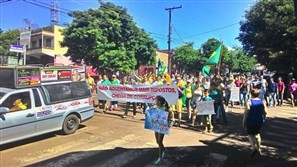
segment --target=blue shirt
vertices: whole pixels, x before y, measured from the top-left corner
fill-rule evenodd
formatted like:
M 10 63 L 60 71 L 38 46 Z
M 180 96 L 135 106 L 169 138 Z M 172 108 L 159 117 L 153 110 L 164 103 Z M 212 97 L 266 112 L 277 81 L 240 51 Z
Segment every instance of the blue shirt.
M 269 83 L 268 86 L 268 91 L 271 93 L 276 93 L 278 85 L 275 81 L 274 83 Z
M 263 101 L 261 99 L 257 100 L 250 99 L 252 100 L 250 100 L 251 102 L 250 109 L 247 116 L 247 126 L 260 125 L 262 125 L 264 123 L 265 119 L 265 114 Z
M 206 101 L 212 101 L 212 98 L 209 96 L 205 97 L 201 100 Z

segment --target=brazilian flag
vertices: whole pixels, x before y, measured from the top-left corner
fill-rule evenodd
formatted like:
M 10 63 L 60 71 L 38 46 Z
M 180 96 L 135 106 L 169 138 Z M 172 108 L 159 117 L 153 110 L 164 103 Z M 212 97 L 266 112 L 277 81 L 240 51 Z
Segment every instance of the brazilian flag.
M 204 77 L 209 75 L 211 71 L 212 67 L 213 67 L 217 65 L 218 65 L 220 58 L 221 51 L 222 45 L 222 43 L 220 43 L 220 44 L 215 51 L 214 51 L 206 62 L 203 68 L 202 67 L 202 72 Z

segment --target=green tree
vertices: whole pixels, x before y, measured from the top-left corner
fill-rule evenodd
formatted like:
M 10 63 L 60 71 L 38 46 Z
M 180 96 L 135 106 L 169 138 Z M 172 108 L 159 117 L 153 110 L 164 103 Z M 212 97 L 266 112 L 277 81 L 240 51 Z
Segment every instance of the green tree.
M 186 72 L 187 73 L 193 73 L 197 72 L 199 67 L 197 69 L 198 57 L 198 51 L 193 48 L 194 43 L 187 43 L 182 46 L 175 48 L 174 57 L 174 63 L 172 64 L 176 64 L 177 68 L 180 69 L 180 68 Z
M 99 0 L 100 7 L 96 9 L 90 9 L 86 11 L 75 11 L 70 14 L 73 18 L 73 22 L 67 26 L 63 33 L 65 37 L 61 45 L 68 48 L 67 55 L 71 56 L 72 61 L 77 62 L 81 62 L 82 60 L 86 63 L 98 67 L 101 71 L 105 70 L 110 71 L 120 71 L 127 73 L 141 65 L 154 65 L 156 61 L 155 58 L 155 51 L 157 48 L 156 42 L 142 29 L 138 28 L 132 18 L 124 7 L 117 6 L 112 3 L 105 3 Z
M 20 31 L 16 29 L 14 30 L 10 30 L 0 33 L 0 55 L 3 56 L 16 56 L 16 53 L 14 52 L 10 52 L 9 49 L 10 44 L 17 44 L 17 37 L 21 36 L 20 35 Z
M 256 55 L 257 60 L 262 64 L 266 65 L 269 70 L 275 70 L 284 72 L 297 71 L 297 28 L 296 23 L 294 17 L 294 5 L 292 0 L 268 0 L 258 0 L 245 14 L 245 20 L 241 22 L 240 33 L 238 39 L 242 42 L 244 50 L 247 54 L 252 55 Z
M 249 72 L 253 69 L 255 68 L 256 62 L 255 58 L 251 56 L 245 55 L 242 48 L 234 46 L 231 50 L 229 50 L 227 54 L 223 59 L 223 66 L 228 68 L 229 70 L 229 72 Z

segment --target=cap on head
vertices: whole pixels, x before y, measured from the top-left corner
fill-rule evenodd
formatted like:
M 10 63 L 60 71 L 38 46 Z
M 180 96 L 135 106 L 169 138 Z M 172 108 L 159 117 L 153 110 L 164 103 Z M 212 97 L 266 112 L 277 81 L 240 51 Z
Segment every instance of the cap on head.
M 116 75 L 112 75 L 113 78 L 116 78 Z
M 295 78 L 292 78 L 292 81 L 295 81 Z

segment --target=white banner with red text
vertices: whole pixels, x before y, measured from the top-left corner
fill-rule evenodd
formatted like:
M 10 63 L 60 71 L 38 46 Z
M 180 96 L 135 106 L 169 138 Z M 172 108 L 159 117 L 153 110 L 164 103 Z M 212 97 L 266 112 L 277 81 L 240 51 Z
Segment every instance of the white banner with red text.
M 97 87 L 97 96 L 99 100 L 109 100 L 114 101 L 131 102 L 150 103 L 154 104 L 157 96 L 163 96 L 169 104 L 177 104 L 178 98 L 178 91 L 176 86 L 174 85 L 123 85 L 119 84 L 115 85 L 105 85 L 99 84 Z

